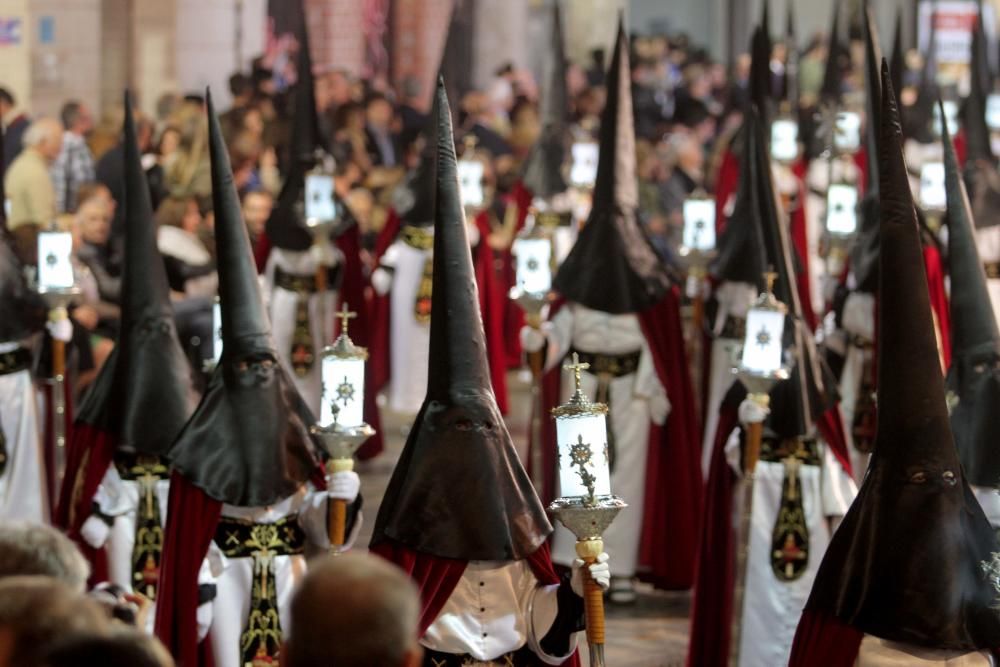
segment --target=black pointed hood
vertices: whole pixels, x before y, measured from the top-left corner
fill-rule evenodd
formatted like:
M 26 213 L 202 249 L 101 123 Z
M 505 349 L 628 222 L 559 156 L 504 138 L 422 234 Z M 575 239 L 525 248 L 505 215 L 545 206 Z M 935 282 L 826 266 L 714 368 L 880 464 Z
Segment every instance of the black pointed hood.
M 764 114 L 765 118 L 769 118 L 772 104 L 771 97 L 771 90 L 772 80 L 770 66 L 770 60 L 772 45 L 763 26 L 758 26 L 754 31 L 751 37 L 751 58 L 749 82 L 749 98 L 752 104 L 756 105 L 759 112 Z
M 902 91 L 904 83 L 904 75 L 906 66 L 905 61 L 905 52 L 903 44 L 903 11 L 901 7 L 897 10 L 895 22 L 894 37 L 890 59 L 891 82 L 895 91 Z
M 303 223 L 304 205 L 305 174 L 315 166 L 317 153 L 323 154 L 329 152 L 320 131 L 315 95 L 315 84 L 305 11 L 303 7 L 300 11 L 301 20 L 297 36 L 299 47 L 297 63 L 297 80 L 294 90 L 294 108 L 291 141 L 288 156 L 287 175 L 271 215 L 265 226 L 268 239 L 274 247 L 295 251 L 305 251 L 313 244 L 313 236 Z
M 408 175 L 404 186 L 404 203 L 397 212 L 405 224 L 413 226 L 430 227 L 434 224 L 436 182 L 437 184 L 436 137 L 435 119 L 429 116 L 417 140 L 420 147 L 420 162 Z
M 796 22 L 794 12 L 794 0 L 787 0 L 785 39 L 786 53 L 785 84 L 784 95 L 785 99 L 790 105 L 793 111 L 797 109 L 799 100 L 799 83 L 798 46 L 795 27 Z
M 119 339 L 77 413 L 77 420 L 117 435 L 120 449 L 156 456 L 164 454 L 192 412 L 195 402 L 190 366 L 177 335 L 165 267 L 157 246 L 157 233 L 147 181 L 140 161 L 130 95 L 126 92 L 124 130 L 124 200 L 120 204 L 126 211 Z
M 986 283 L 986 276 L 977 250 L 971 207 L 964 186 L 950 135 L 942 121 L 946 177 L 949 260 L 952 361 L 946 381 L 949 393 L 949 401 L 953 406 L 951 420 L 953 434 L 962 464 L 970 483 L 977 486 L 992 487 L 1000 480 L 1000 424 L 995 417 L 1000 407 L 1000 335 Z
M 552 52 L 547 72 L 548 87 L 545 91 L 541 106 L 542 127 L 538 142 L 528 157 L 523 176 L 523 183 L 535 197 L 548 198 L 568 190 L 568 186 L 563 176 L 563 168 L 566 157 L 567 133 L 566 120 L 568 116 L 568 94 L 566 88 L 567 65 L 565 55 L 559 2 L 555 1 L 553 6 L 551 46 Z
M 820 92 L 820 98 L 829 104 L 837 104 L 841 97 L 841 60 L 844 49 L 841 42 L 840 25 L 840 2 L 834 2 L 832 22 L 829 36 L 827 60 Z
M 885 639 L 936 649 L 967 651 L 1000 647 L 1000 616 L 995 608 L 998 594 L 981 569 L 1000 548 L 992 529 L 968 486 L 952 437 L 924 268 L 919 228 L 902 155 L 902 132 L 887 65 L 883 60 L 880 159 L 882 195 L 882 232 L 880 280 L 878 355 L 879 416 L 873 455 L 861 490 L 832 539 L 821 564 L 806 609 L 833 616 L 863 632 Z
M 545 542 L 552 528 L 519 460 L 496 403 L 491 384 L 477 290 L 464 215 L 458 191 L 456 160 L 449 107 L 443 81 L 439 79 L 434 112 L 437 173 L 434 249 L 434 297 L 432 305 L 427 395 L 390 481 L 376 520 L 372 546 L 389 539 L 423 554 L 452 559 L 506 561 L 526 558 Z
M 637 217 L 638 192 L 628 44 L 620 19 L 615 48 L 607 78 L 608 99 L 602 114 L 599 140 L 600 152 L 591 213 L 576 242 L 554 279 L 554 288 L 567 299 L 592 309 L 615 314 L 638 312 L 660 301 L 670 287 L 670 281 L 662 262 L 650 242 Z
M 270 324 L 264 308 L 250 244 L 219 123 L 208 92 L 209 133 L 222 329 L 223 351 L 200 404 L 169 452 L 176 469 L 213 499 L 236 506 L 251 507 L 271 505 L 296 493 L 316 469 L 317 461 L 308 430 L 314 419 L 279 361 L 270 330 Z
M 933 109 L 940 95 L 936 77 L 937 71 L 936 40 L 936 23 L 937 5 L 936 0 L 932 0 L 931 24 L 928 47 L 924 56 L 924 63 L 918 89 L 917 98 L 907 114 L 907 124 L 909 132 L 903 135 L 922 143 L 929 143 L 933 141 L 932 125 L 933 119 Z
M 990 138 L 991 133 L 986 122 L 987 97 L 991 87 L 989 79 L 988 64 L 986 60 L 986 39 L 981 20 L 977 20 L 972 36 L 970 71 L 970 91 L 962 107 L 962 118 L 966 139 L 967 152 L 966 159 L 970 162 L 983 161 L 995 166 L 996 160 L 991 147 Z
M 858 236 L 851 251 L 851 267 L 858 291 L 875 295 L 878 285 L 880 211 L 879 207 L 880 191 L 878 161 L 878 136 L 880 125 L 881 85 L 880 65 L 882 55 L 871 9 L 866 3 L 862 18 L 862 27 L 865 43 L 865 145 L 867 164 L 867 180 L 865 192 L 860 204 Z

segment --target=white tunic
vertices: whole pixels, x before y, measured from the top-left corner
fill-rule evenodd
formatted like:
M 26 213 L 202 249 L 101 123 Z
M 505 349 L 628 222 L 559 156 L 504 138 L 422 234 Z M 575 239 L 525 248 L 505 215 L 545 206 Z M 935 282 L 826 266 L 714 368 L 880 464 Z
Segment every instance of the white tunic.
M 293 371 L 290 355 L 295 328 L 299 295 L 295 292 L 275 286 L 274 281 L 275 267 L 298 276 L 315 276 L 318 266 L 314 255 L 308 251 L 299 252 L 275 248 L 270 253 L 265 273 L 270 295 L 269 311 L 272 325 L 272 333 L 280 359 L 301 395 L 315 416 L 320 414 L 322 349 L 334 341 L 335 323 L 335 314 L 338 304 L 338 291 L 330 289 L 321 294 L 313 292 L 308 297 L 310 326 L 314 347 L 314 362 L 309 372 L 302 378 Z M 337 249 L 337 263 L 342 264 L 342 257 Z M 348 304 L 353 308 L 359 308 L 363 305 Z
M 5 470 L 0 477 L 0 519 L 21 520 L 36 522 L 47 522 L 49 514 L 41 439 L 41 431 L 34 387 L 30 370 L 26 369 L 0 376 L 0 427 L 6 440 L 7 461 Z M 0 353 L 10 352 L 21 346 L 17 343 L 0 343 Z
M 840 405 L 854 478 L 857 483 L 861 483 L 867 470 L 870 454 L 859 451 L 855 446 L 853 428 L 857 403 L 864 377 L 864 367 L 866 355 L 871 354 L 872 350 L 866 350 L 848 341 L 844 356 L 845 360 L 840 379 L 839 388 L 841 399 Z M 873 342 L 874 336 L 875 302 L 873 295 L 855 292 L 847 297 L 843 310 L 842 321 L 844 330 L 860 342 Z
M 744 602 L 739 652 L 739 667 L 770 667 L 787 664 L 799 618 L 811 591 L 813 581 L 833 532 L 833 523 L 843 517 L 858 491 L 854 483 L 834 457 L 825 443 L 819 443 L 823 462 L 821 466 L 801 465 L 798 470 L 805 522 L 809 532 L 809 555 L 805 572 L 796 580 L 788 582 L 779 581 L 772 571 L 771 554 L 774 528 L 781 502 L 785 465 L 779 462 L 759 461 L 756 468 L 753 493 L 751 527 L 744 593 Z M 726 455 L 734 469 L 739 469 L 739 429 L 734 429 L 726 445 Z M 733 522 L 739 522 L 741 518 L 733 516 Z
M 882 639 L 871 635 L 864 635 L 855 664 L 858 667 L 930 667 L 934 666 L 953 667 L 993 667 L 996 663 L 988 651 L 968 652 L 929 649 Z
M 473 665 L 487 664 L 502 655 L 516 651 L 526 645 L 546 664 L 559 665 L 575 650 L 575 637 L 571 640 L 570 653 L 565 656 L 549 656 L 540 648 L 539 643 L 548 632 L 556 618 L 558 610 L 557 597 L 558 584 L 541 586 L 525 560 L 507 562 L 471 561 L 439 614 L 421 639 L 421 644 L 429 649 L 450 654 L 469 655 L 478 660 Z
M 603 535 L 606 550 L 614 555 L 610 562 L 612 576 L 630 577 L 635 574 L 642 528 L 642 503 L 645 496 L 645 481 L 650 422 L 654 419 L 661 424 L 665 421 L 669 408 L 666 393 L 656 373 L 653 360 L 636 314 L 612 315 L 571 303 L 562 308 L 544 328 L 550 343 L 547 357 L 549 368 L 561 363 L 571 347 L 580 351 L 614 355 L 640 351 L 638 368 L 635 373 L 612 379 L 609 384 L 611 428 L 615 439 L 615 460 L 611 480 L 612 491 L 632 504 L 631 510 L 620 514 Z M 575 558 L 575 537 L 559 523 L 553 541 L 553 561 L 569 566 Z M 596 376 L 584 372 L 581 380 L 582 392 L 595 401 L 599 382 Z M 573 383 L 565 378 L 562 383 L 562 401 L 568 400 L 573 392 Z

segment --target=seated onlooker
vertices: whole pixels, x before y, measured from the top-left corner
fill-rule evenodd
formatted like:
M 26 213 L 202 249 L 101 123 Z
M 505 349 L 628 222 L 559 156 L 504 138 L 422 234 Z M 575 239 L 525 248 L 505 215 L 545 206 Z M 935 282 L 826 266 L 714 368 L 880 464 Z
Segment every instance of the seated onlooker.
M 45 656 L 41 663 L 42 667 L 79 667 L 83 665 L 91 665 L 103 667 L 173 667 L 175 663 L 169 653 L 157 639 L 147 634 L 131 629 L 117 628 L 108 636 L 81 636 L 58 642 Z
M 170 289 L 179 297 L 215 297 L 218 281 L 212 254 L 201 239 L 205 222 L 199 208 L 197 200 L 193 197 L 168 197 L 156 211 L 158 249 L 164 257 Z
M 263 232 L 267 221 L 271 214 L 274 203 L 274 197 L 266 190 L 251 190 L 244 193 L 242 197 L 242 207 L 244 219 L 249 233 L 252 247 L 256 248 L 258 239 Z
M 0 526 L 0 581 L 15 576 L 41 575 L 59 580 L 75 592 L 84 593 L 91 567 L 73 542 L 61 532 L 49 525 L 18 521 L 1 521 Z
M 0 667 L 32 667 L 41 664 L 46 652 L 54 646 L 57 640 L 66 641 L 74 637 L 103 636 L 110 632 L 111 622 L 98 604 L 59 580 L 44 576 L 16 576 L 0 580 Z
M 117 261 L 110 242 L 114 214 L 116 206 L 109 190 L 105 185 L 98 183 L 90 183 L 80 187 L 77 194 L 78 206 L 75 214 L 74 225 L 78 230 L 80 242 L 75 252 L 77 259 L 87 267 L 96 282 L 100 299 L 111 304 L 116 304 L 120 301 L 121 291 L 121 279 L 116 272 Z
M 415 667 L 421 663 L 423 651 L 418 642 L 419 594 L 413 581 L 401 570 L 377 556 L 356 552 L 336 556 L 327 556 L 312 562 L 308 572 L 291 601 L 291 631 L 282 656 L 282 664 L 288 667 L 311 667 L 315 665 L 336 665 L 340 667 Z

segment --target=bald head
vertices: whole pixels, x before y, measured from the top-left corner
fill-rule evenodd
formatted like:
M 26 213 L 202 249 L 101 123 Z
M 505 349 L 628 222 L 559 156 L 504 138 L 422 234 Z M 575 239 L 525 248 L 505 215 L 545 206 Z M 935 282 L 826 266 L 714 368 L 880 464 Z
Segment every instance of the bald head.
M 310 564 L 309 572 L 294 595 L 291 606 L 292 624 L 283 662 L 290 667 L 333 664 L 339 667 L 407 667 L 420 664 L 421 650 L 417 642 L 420 601 L 416 586 L 404 572 L 377 556 L 356 552 L 320 559 Z
M 61 150 L 63 129 L 62 124 L 54 118 L 48 117 L 41 117 L 33 122 L 25 132 L 23 139 L 24 146 L 34 150 L 42 155 L 47 161 L 52 162 L 57 158 Z

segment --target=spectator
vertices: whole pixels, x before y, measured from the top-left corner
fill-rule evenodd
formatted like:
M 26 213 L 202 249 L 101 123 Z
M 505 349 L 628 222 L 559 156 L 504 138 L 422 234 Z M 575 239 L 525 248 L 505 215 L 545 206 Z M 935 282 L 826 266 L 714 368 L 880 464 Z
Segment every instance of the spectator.
M 59 122 L 52 118 L 40 118 L 31 124 L 25 132 L 23 141 L 25 148 L 10 165 L 5 177 L 5 193 L 10 202 L 10 210 L 7 222 L 9 228 L 13 229 L 24 224 L 33 223 L 44 229 L 48 227 L 56 220 L 56 197 L 49 171 L 50 166 L 59 155 L 62 143 L 62 128 Z
M 66 213 L 75 210 L 77 193 L 81 184 L 92 182 L 95 178 L 94 162 L 85 138 L 93 127 L 93 119 L 88 109 L 79 101 L 70 101 L 63 105 L 60 115 L 64 130 L 61 151 L 50 169 L 56 200 L 57 213 Z
M 1 521 L 0 526 L 0 581 L 10 577 L 39 575 L 58 580 L 77 593 L 85 592 L 90 570 L 89 564 L 71 540 L 58 530 L 48 525 L 18 521 Z
M 82 185 L 78 193 L 79 204 L 74 221 L 80 241 L 75 253 L 76 258 L 87 267 L 97 285 L 98 295 L 101 300 L 113 304 L 120 303 L 121 281 L 115 269 L 118 263 L 110 244 L 111 222 L 116 206 L 107 187 L 98 183 Z
M 210 298 L 216 294 L 218 282 L 212 255 L 202 240 L 204 221 L 196 199 L 192 197 L 171 197 L 164 201 L 155 213 L 158 226 L 157 244 L 166 264 L 168 280 L 172 291 L 179 296 Z
M 267 220 L 270 216 L 274 203 L 272 194 L 264 190 L 251 190 L 244 193 L 242 199 L 242 206 L 244 218 L 250 237 L 252 246 L 256 247 L 258 239 L 263 232 Z
M 40 664 L 45 654 L 57 641 L 68 641 L 74 637 L 105 636 L 110 632 L 110 621 L 98 604 L 59 580 L 44 576 L 15 576 L 0 580 L 0 667 L 33 667 Z
M 386 97 L 379 93 L 374 93 L 367 100 L 365 110 L 366 123 L 365 127 L 366 139 L 366 149 L 371 162 L 374 166 L 389 167 L 396 166 L 400 160 L 400 151 L 397 138 L 392 127 L 395 113 L 392 105 Z
M 42 667 L 78 667 L 82 666 L 119 667 L 174 667 L 174 662 L 171 656 L 157 639 L 139 631 L 125 628 L 115 628 L 109 636 L 81 636 L 58 642 L 54 648 L 48 652 L 42 663 Z
M 22 112 L 17 109 L 16 99 L 8 89 L 0 87 L 0 121 L 4 125 L 3 152 L 4 164 L 11 165 L 22 149 L 23 143 L 23 136 L 31 122 L 26 113 Z
M 376 556 L 360 553 L 348 553 L 335 557 L 327 556 L 312 563 L 308 573 L 293 596 L 291 607 L 292 626 L 282 662 L 289 667 L 310 667 L 318 665 L 336 665 L 340 667 L 415 667 L 421 664 L 422 649 L 417 640 L 420 602 L 416 587 L 409 577 L 393 565 Z
M 232 104 L 230 109 L 220 115 L 219 120 L 227 141 L 231 139 L 240 128 L 240 117 L 251 104 L 254 94 L 254 85 L 252 79 L 246 75 L 238 72 L 229 77 L 229 89 L 232 96 Z

